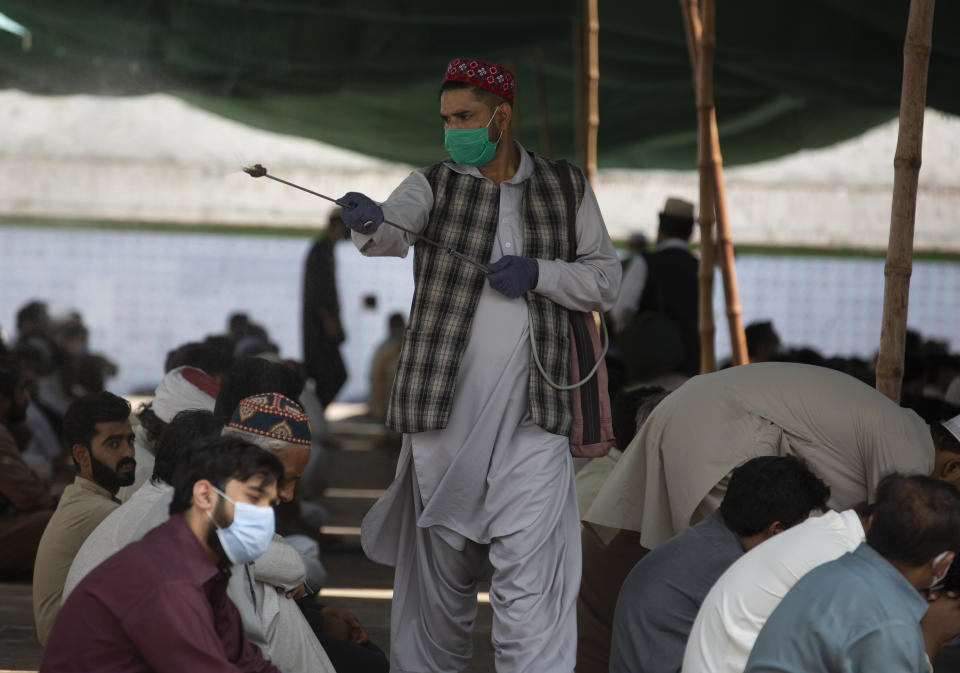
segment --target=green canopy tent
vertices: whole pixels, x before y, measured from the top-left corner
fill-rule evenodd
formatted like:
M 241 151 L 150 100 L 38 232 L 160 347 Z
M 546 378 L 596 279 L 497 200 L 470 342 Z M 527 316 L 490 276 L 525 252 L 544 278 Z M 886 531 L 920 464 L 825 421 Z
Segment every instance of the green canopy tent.
M 162 91 L 229 118 L 274 131 L 308 137 L 378 157 L 420 165 L 437 160 L 442 152 L 436 92 L 444 63 L 453 55 L 475 55 L 500 61 L 517 72 L 519 84 L 518 122 L 521 140 L 534 150 L 541 144 L 535 81 L 539 53 L 550 120 L 549 139 L 555 155 L 575 158 L 574 32 L 584 13 L 580 1 L 486 2 L 470 7 L 431 0 L 336 2 L 295 0 L 0 0 L 0 12 L 29 30 L 29 40 L 10 32 L 0 32 L 0 87 L 53 95 L 80 93 L 132 95 Z M 718 17 L 714 91 L 727 165 L 761 160 L 847 138 L 897 115 L 903 34 L 908 2 L 871 3 L 864 0 L 822 0 L 803 3 L 777 3 L 749 0 L 724 6 Z M 606 3 L 600 3 L 600 64 L 598 161 L 601 168 L 693 168 L 696 156 L 696 118 L 684 30 L 676 3 Z M 960 24 L 960 7 L 945 3 L 939 8 L 930 64 L 927 104 L 960 115 L 960 45 L 951 35 Z

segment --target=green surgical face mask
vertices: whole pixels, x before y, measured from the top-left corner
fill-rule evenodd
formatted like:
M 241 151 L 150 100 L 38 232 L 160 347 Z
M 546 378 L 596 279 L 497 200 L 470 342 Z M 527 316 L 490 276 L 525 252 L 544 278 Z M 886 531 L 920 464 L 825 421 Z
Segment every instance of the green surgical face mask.
M 488 129 L 500 106 L 498 106 L 485 127 L 473 129 L 445 129 L 445 148 L 456 163 L 478 167 L 487 164 L 492 158 L 497 148 L 500 138 L 495 141 L 490 141 L 488 137 Z

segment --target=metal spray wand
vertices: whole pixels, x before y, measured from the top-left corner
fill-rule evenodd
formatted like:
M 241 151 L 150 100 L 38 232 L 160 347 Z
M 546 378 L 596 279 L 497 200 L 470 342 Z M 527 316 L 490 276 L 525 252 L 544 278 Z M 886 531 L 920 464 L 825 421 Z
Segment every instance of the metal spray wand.
M 490 270 L 485 266 L 473 260 L 450 247 L 445 246 L 405 227 L 385 219 L 384 223 L 396 228 L 430 245 L 442 250 L 468 264 L 488 274 Z M 272 175 L 268 173 L 266 168 L 260 164 L 254 164 L 253 166 L 243 167 L 243 171 L 252 177 L 256 178 L 265 177 L 324 199 L 341 206 L 345 207 L 349 205 L 338 200 L 295 184 Z M 364 222 L 364 227 L 372 226 L 372 221 Z

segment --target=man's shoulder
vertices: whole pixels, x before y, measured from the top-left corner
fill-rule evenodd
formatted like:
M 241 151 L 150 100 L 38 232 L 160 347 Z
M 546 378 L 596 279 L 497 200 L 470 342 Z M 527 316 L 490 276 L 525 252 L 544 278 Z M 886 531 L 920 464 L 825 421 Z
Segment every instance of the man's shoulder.
M 87 528 L 91 531 L 104 519 L 119 507 L 119 503 L 110 498 L 88 489 L 81 487 L 75 483 L 67 486 L 64 490 L 52 519 L 51 524 L 55 521 L 57 526 L 62 526 L 68 529 L 81 528 Z
M 191 561 L 189 557 L 192 550 L 184 548 L 175 529 L 177 523 L 172 516 L 168 521 L 157 526 L 141 538 L 122 547 L 94 570 L 91 575 L 97 574 L 136 573 L 138 584 L 148 583 L 154 585 L 182 581 L 181 573 L 177 572 L 178 567 Z
M 662 582 L 663 578 L 689 576 L 692 569 L 701 566 L 705 559 L 712 559 L 715 550 L 709 544 L 702 530 L 695 526 L 686 529 L 649 552 L 644 558 L 640 560 L 631 572 L 631 583 L 639 588 L 649 586 L 650 591 L 669 591 L 674 584 Z M 706 522 L 702 522 L 697 526 L 701 526 Z

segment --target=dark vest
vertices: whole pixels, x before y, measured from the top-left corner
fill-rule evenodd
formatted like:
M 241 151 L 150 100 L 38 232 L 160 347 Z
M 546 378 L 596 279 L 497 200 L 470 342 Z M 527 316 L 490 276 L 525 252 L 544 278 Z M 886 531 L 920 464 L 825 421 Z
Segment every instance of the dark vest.
M 486 279 L 483 273 L 444 251 L 419 241 L 414 246 L 414 295 L 385 425 L 399 432 L 411 433 L 445 428 L 448 422 L 460 363 L 467 343 L 475 310 Z M 484 264 L 490 259 L 499 222 L 500 188 L 489 180 L 461 174 L 440 163 L 425 170 L 435 200 L 423 235 Z M 522 212 L 524 255 L 533 259 L 568 259 L 567 209 L 555 162 L 532 154 L 535 165 L 532 175 L 523 183 Z M 531 332 L 537 343 L 542 366 L 557 384 L 569 382 L 569 333 L 567 309 L 534 292 L 526 293 Z M 568 435 L 572 419 L 569 391 L 557 391 L 546 384 L 530 357 L 529 401 L 532 420 L 551 433 Z M 570 167 L 578 209 L 583 195 L 586 182 L 580 170 Z
M 698 330 L 698 301 L 699 291 L 698 278 L 699 260 L 685 248 L 666 248 L 647 256 L 648 276 L 638 308 L 638 313 L 648 310 L 660 311 L 673 320 L 680 329 L 684 350 L 684 371 L 689 377 L 698 374 L 700 366 L 700 348 Z

